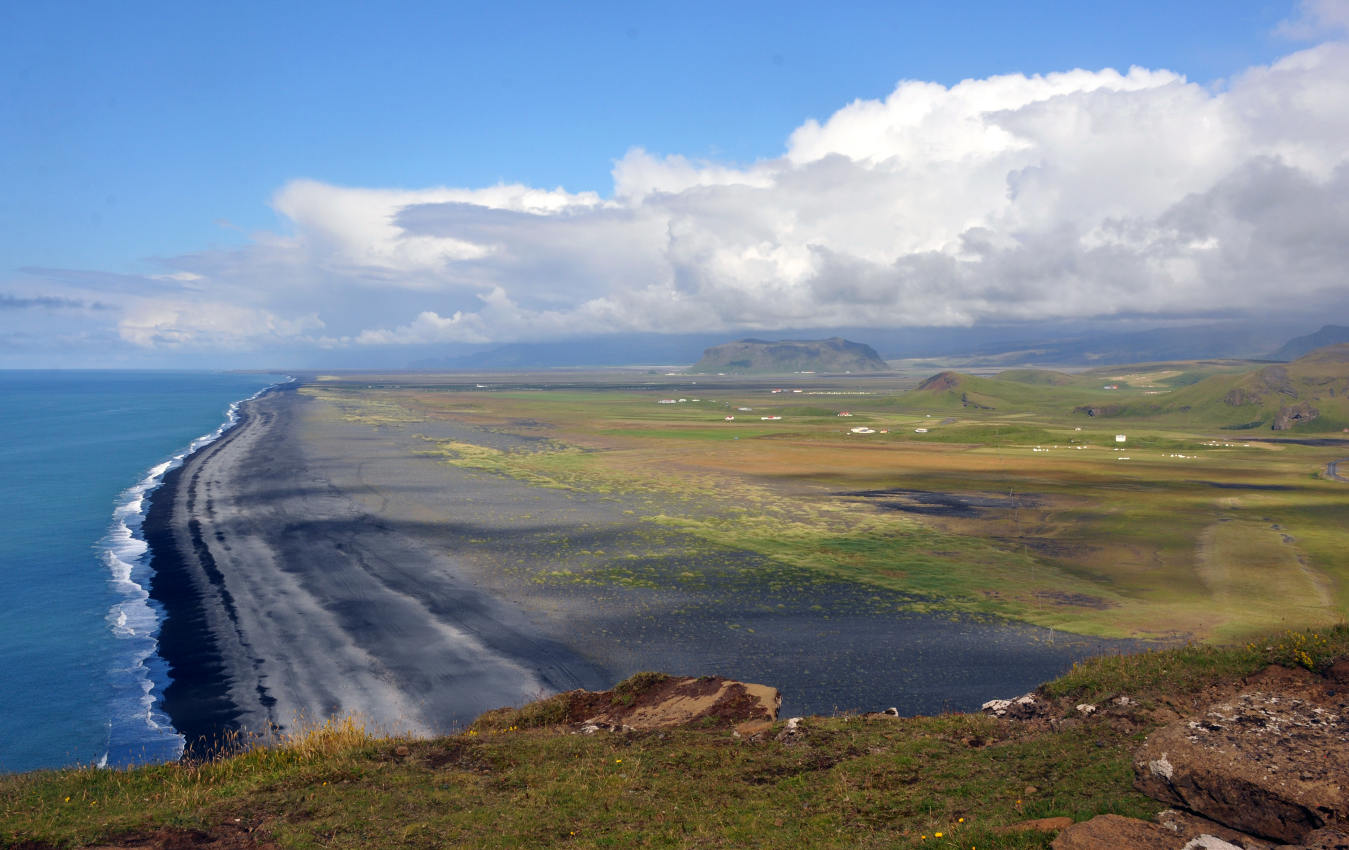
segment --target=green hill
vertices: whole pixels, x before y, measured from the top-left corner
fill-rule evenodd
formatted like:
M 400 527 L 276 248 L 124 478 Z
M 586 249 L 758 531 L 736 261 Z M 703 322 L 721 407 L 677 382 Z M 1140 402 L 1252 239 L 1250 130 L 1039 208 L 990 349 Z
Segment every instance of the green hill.
M 1065 412 L 1097 395 L 1082 385 L 1082 381 L 1072 376 L 1061 373 L 1036 370 L 1015 370 L 995 377 L 981 377 L 953 371 L 945 371 L 928 378 L 912 391 L 899 399 L 899 406 L 910 409 L 932 409 L 945 411 L 970 410 L 988 410 L 1040 412 Z
M 1069 413 L 1101 418 L 1150 418 L 1185 426 L 1231 430 L 1296 431 L 1300 433 L 1333 433 L 1349 428 L 1349 343 L 1325 347 L 1295 361 L 1250 368 L 1253 364 L 1234 361 L 1197 361 L 1113 367 L 1078 374 L 1032 369 L 1010 370 L 988 378 L 948 370 L 931 376 L 910 392 L 896 398 L 891 405 L 898 410 L 945 412 L 987 410 L 1054 415 Z
M 744 339 L 705 349 L 703 357 L 688 370 L 695 373 L 756 374 L 778 374 L 798 372 L 847 373 L 887 371 L 889 367 L 870 346 L 837 337 L 823 340 L 792 340 L 772 341 Z
M 1213 375 L 1167 395 L 1158 402 L 1134 401 L 1113 410 L 1098 410 L 1096 415 L 1137 416 L 1166 416 L 1231 430 L 1296 430 L 1300 432 L 1338 432 L 1349 426 L 1349 344 L 1340 344 L 1320 349 L 1289 363 L 1268 366 L 1242 373 Z

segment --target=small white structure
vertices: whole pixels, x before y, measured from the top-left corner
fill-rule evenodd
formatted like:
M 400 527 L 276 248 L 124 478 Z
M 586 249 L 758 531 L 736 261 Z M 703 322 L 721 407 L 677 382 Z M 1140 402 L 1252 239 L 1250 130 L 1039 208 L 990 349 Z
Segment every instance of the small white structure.
M 728 415 L 724 417 L 724 421 L 734 421 L 735 417 L 732 415 Z
M 874 429 L 864 426 L 858 426 L 850 429 L 850 433 L 857 434 L 868 434 L 875 433 Z
M 678 402 L 674 399 L 662 399 L 658 401 L 658 404 L 675 404 Z
M 1125 434 L 1115 434 L 1115 441 L 1118 443 L 1122 443 L 1126 442 L 1127 438 Z
M 748 407 L 737 407 L 736 409 L 739 411 L 744 412 L 748 412 L 752 411 L 752 408 Z
M 928 432 L 928 428 L 915 428 L 913 432 L 923 434 Z

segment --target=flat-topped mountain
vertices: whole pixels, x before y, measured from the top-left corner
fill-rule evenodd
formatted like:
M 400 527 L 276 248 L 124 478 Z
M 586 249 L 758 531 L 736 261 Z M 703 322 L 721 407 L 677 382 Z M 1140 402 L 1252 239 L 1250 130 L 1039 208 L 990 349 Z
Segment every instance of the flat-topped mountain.
M 889 367 L 870 346 L 849 341 L 839 336 L 823 340 L 792 340 L 770 341 L 754 339 L 744 339 L 711 347 L 705 350 L 702 358 L 690 368 L 689 372 L 746 374 L 755 373 L 826 372 L 833 373 L 886 371 Z

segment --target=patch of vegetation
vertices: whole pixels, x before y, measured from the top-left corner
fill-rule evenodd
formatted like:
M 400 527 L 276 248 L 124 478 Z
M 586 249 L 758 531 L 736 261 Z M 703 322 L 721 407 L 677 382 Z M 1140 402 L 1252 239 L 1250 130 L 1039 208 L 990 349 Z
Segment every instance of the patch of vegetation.
M 487 712 L 479 716 L 470 727 L 468 734 L 509 732 L 564 724 L 570 719 L 574 695 L 569 691 L 530 702 L 522 707 L 504 707 Z
M 640 696 L 670 679 L 669 675 L 663 673 L 651 671 L 643 671 L 635 674 L 617 684 L 613 689 L 613 700 L 616 705 L 631 706 Z

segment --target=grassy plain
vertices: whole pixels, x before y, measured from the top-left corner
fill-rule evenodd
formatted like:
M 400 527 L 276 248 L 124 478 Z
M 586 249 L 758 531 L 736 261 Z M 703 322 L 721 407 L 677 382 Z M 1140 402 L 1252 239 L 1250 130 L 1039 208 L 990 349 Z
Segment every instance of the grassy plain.
M 330 376 L 301 390 L 355 421 L 417 430 L 443 419 L 533 439 L 516 450 L 426 437 L 426 450 L 450 463 L 508 475 L 542 486 L 612 494 L 657 528 L 677 529 L 713 544 L 748 549 L 790 565 L 919 595 L 913 606 L 991 613 L 1088 635 L 1232 640 L 1283 626 L 1319 626 L 1340 622 L 1349 600 L 1349 562 L 1343 538 L 1349 486 L 1324 477 L 1326 462 L 1349 455 L 1349 443 L 1314 445 L 1269 441 L 1290 432 L 1223 430 L 1211 407 L 1102 420 L 1074 410 L 1099 405 L 1164 407 L 1163 399 L 1213 376 L 1226 381 L 1250 365 L 1225 361 L 1126 367 L 1077 374 L 1024 369 L 992 377 L 951 376 L 918 389 L 913 378 L 792 376 L 776 383 L 636 374 L 558 378 L 495 377 L 469 383 L 453 376 Z

